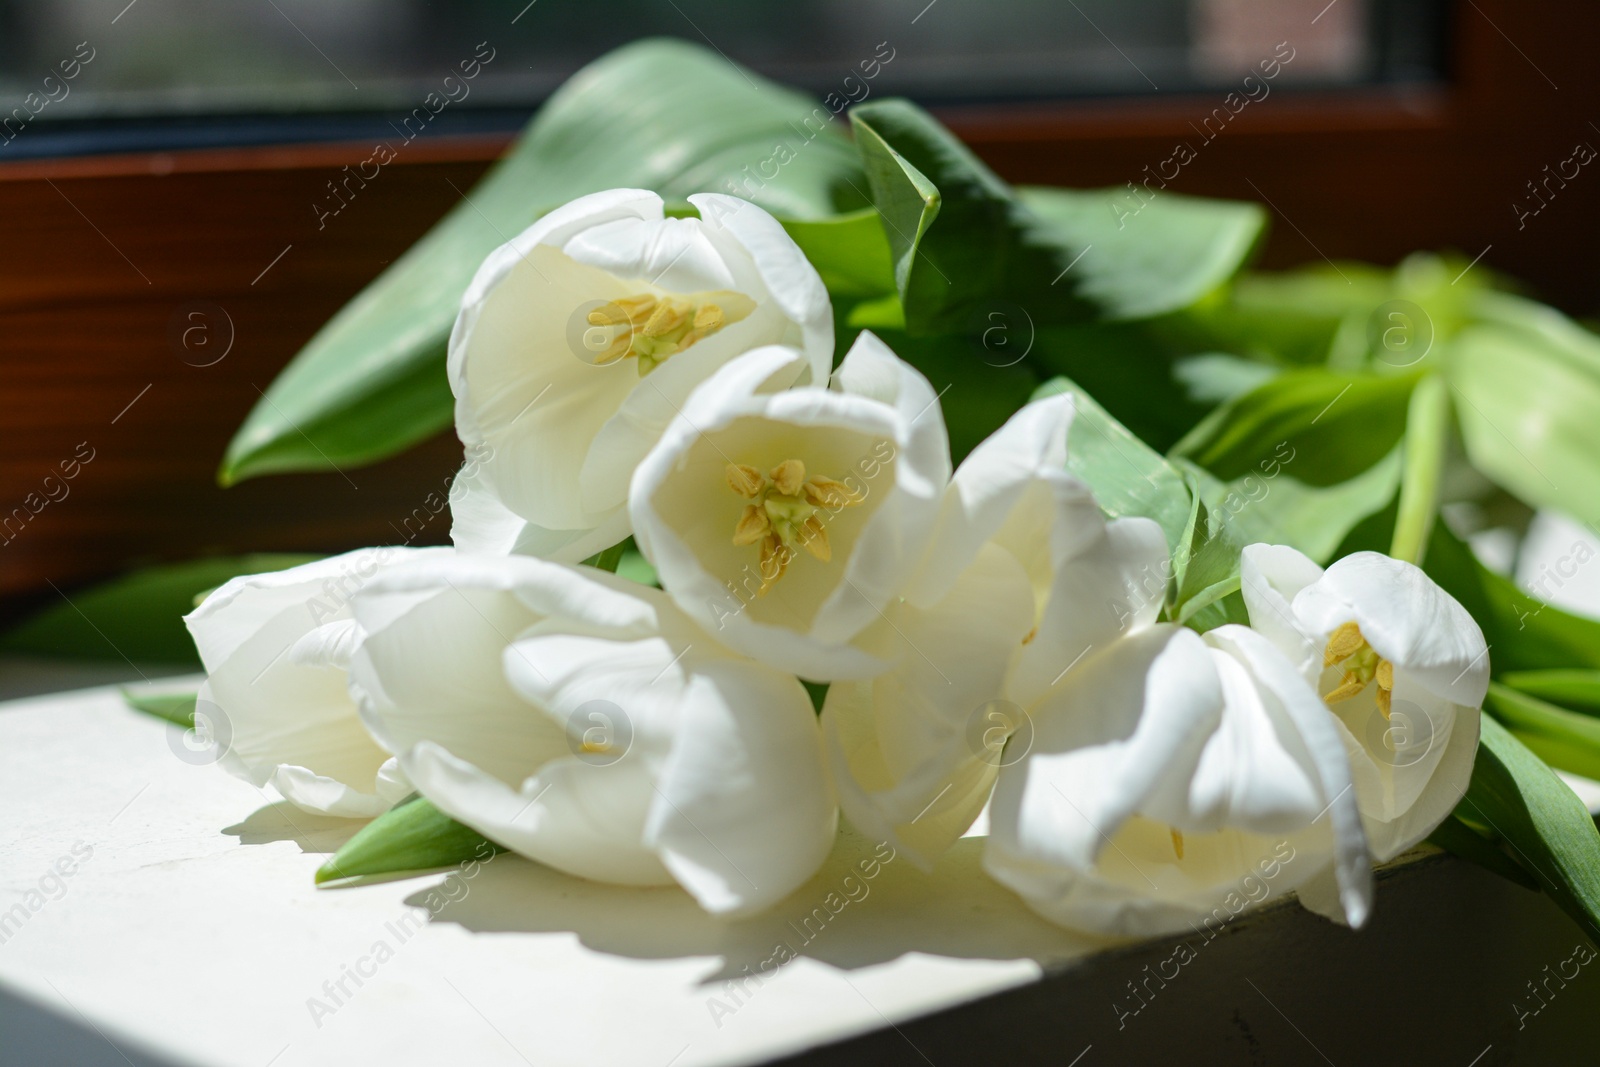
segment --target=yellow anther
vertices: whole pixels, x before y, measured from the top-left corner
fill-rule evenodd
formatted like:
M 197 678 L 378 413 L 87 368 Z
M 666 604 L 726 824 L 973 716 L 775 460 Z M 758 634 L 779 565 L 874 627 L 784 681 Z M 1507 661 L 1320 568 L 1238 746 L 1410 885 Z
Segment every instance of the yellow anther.
M 801 546 L 815 558 L 822 562 L 831 562 L 831 548 L 826 530 L 818 516 L 814 515 L 805 520 L 799 538 Z
M 642 331 L 646 337 L 661 337 L 681 325 L 686 317 L 686 306 L 675 301 L 665 300 L 658 304 L 643 326 Z
M 765 485 L 765 479 L 757 469 L 748 465 L 730 464 L 726 467 L 727 482 L 733 491 L 744 497 L 753 499 L 760 495 Z
M 1341 702 L 1356 696 L 1365 689 L 1368 681 L 1361 679 L 1357 674 L 1347 672 L 1343 677 L 1339 685 L 1323 697 L 1328 704 Z
M 1339 626 L 1330 636 L 1324 659 L 1324 668 L 1329 667 L 1349 657 L 1357 651 L 1366 643 L 1357 623 L 1352 620 Z
M 1181 861 L 1184 856 L 1184 840 L 1182 835 L 1176 828 L 1171 828 L 1170 832 L 1172 845 L 1176 858 Z
M 755 543 L 768 535 L 772 529 L 770 520 L 764 508 L 754 503 L 745 507 L 733 536 L 733 545 L 740 546 Z
M 804 463 L 797 459 L 789 459 L 773 468 L 770 473 L 776 491 L 786 496 L 797 495 L 806 480 Z
M 1379 658 L 1374 676 L 1381 689 L 1390 690 L 1394 689 L 1393 668 L 1392 662 Z
M 805 494 L 808 502 L 835 510 L 860 503 L 863 498 L 860 493 L 841 482 L 831 478 L 820 476 L 815 476 L 805 482 Z
M 692 324 L 695 330 L 710 332 L 720 329 L 724 325 L 725 317 L 721 308 L 715 304 L 705 304 L 698 309 L 694 317 Z
M 1323 697 L 1329 705 L 1355 697 L 1363 692 L 1368 684 L 1376 681 L 1375 702 L 1386 720 L 1390 717 L 1394 684 L 1393 664 L 1379 656 L 1367 641 L 1355 621 L 1348 621 L 1337 628 L 1330 636 L 1324 655 L 1324 669 L 1343 663 L 1344 670 L 1339 684 Z

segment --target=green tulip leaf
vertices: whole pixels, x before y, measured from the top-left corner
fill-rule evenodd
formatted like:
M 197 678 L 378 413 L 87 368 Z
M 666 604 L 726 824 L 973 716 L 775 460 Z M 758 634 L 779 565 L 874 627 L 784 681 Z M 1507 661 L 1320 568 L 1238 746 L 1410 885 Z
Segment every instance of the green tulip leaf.
M 1131 221 L 1118 207 L 1126 193 L 1116 190 L 1011 189 L 935 119 L 906 100 L 889 100 L 853 107 L 850 117 L 873 200 L 880 213 L 909 332 L 916 334 L 970 330 L 986 313 L 1001 308 L 1021 308 L 1035 325 L 1150 318 L 1190 306 L 1232 277 L 1254 249 L 1264 229 L 1265 214 L 1255 205 L 1161 194 Z
M 1464 822 L 1485 827 L 1503 842 L 1529 875 L 1574 920 L 1591 940 L 1600 941 L 1600 834 L 1589 811 L 1570 788 L 1542 761 L 1493 717 L 1482 718 L 1481 741 L 1470 784 L 1455 814 Z
M 1600 622 L 1572 615 L 1520 590 L 1512 581 L 1485 568 L 1468 546 L 1440 522 L 1433 529 L 1424 565 L 1425 571 L 1464 606 L 1484 632 L 1496 673 L 1582 669 L 1600 670 Z
M 1068 439 L 1068 470 L 1089 486 L 1108 517 L 1145 516 L 1161 525 L 1174 556 L 1184 556 L 1195 532 L 1193 499 L 1183 474 L 1109 415 L 1097 402 L 1067 377 L 1055 377 L 1037 388 L 1033 400 L 1068 392 L 1074 398 L 1075 412 Z
M 1588 523 L 1600 523 L 1600 380 L 1600 338 L 1550 309 L 1501 294 L 1486 294 L 1480 304 L 1494 319 L 1465 328 L 1449 345 L 1445 367 L 1467 453 L 1473 466 L 1531 506 L 1559 508 Z
M 433 870 L 475 860 L 482 861 L 504 850 L 475 831 L 446 815 L 425 798 L 414 796 L 386 812 L 361 829 L 315 872 L 315 883 L 320 884 L 360 877 Z
M 621 186 L 653 189 L 672 202 L 702 191 L 734 193 L 787 218 L 827 218 L 840 209 L 865 207 L 865 182 L 841 122 L 815 101 L 758 77 L 710 50 L 684 41 L 656 38 L 627 45 L 590 64 L 553 95 L 505 157 L 435 227 L 324 326 L 269 388 L 229 446 L 220 474 L 224 484 L 271 472 L 333 469 L 375 462 L 424 439 L 451 424 L 452 400 L 444 370 L 445 348 L 462 293 L 485 257 L 547 211 L 581 195 Z
M 221 557 L 149 568 L 70 595 L 0 636 L 0 651 L 87 659 L 169 664 L 198 664 L 198 655 L 181 617 L 195 608 L 198 597 L 236 576 L 280 570 L 321 558 L 310 554 L 258 554 L 235 557 Z
M 1563 669 L 1509 671 L 1500 675 L 1500 681 L 1514 689 L 1547 702 L 1590 715 L 1600 716 L 1600 670 Z
M 122 689 L 121 694 L 125 703 L 132 709 L 188 729 L 192 729 L 198 697 L 195 691 L 173 692 L 145 691 Z
M 1533 752 L 1553 767 L 1591 778 L 1600 778 L 1600 719 L 1568 710 L 1518 691 L 1501 683 L 1491 682 L 1485 708 L 1493 714 Z
M 1409 399 L 1419 375 L 1342 374 L 1318 368 L 1288 370 L 1215 410 L 1174 447 L 1173 454 L 1190 460 L 1225 480 L 1243 477 L 1291 451 L 1295 479 L 1313 486 L 1330 486 L 1345 482 L 1369 470 L 1389 453 L 1403 436 Z

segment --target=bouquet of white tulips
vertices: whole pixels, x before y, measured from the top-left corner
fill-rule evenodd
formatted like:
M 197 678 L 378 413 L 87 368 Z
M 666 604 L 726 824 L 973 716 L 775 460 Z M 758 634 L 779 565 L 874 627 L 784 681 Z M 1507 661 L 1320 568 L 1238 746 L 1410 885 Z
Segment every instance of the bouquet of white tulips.
M 467 457 L 450 493 L 452 547 L 381 546 L 225 582 L 186 618 L 208 675 L 194 715 L 223 745 L 225 766 L 309 812 L 374 820 L 321 869 L 319 881 L 445 865 L 495 847 L 597 882 L 680 886 L 711 913 L 734 916 L 773 905 L 810 879 L 836 843 L 840 821 L 927 869 L 963 835 L 985 835 L 984 868 L 1043 917 L 1088 932 L 1140 936 L 1179 931 L 1235 905 L 1241 880 L 1264 877 L 1328 919 L 1360 927 L 1375 906 L 1372 868 L 1428 840 L 1549 892 L 1591 935 L 1600 932 L 1600 838 L 1587 810 L 1549 768 L 1600 769 L 1600 624 L 1547 605 L 1479 561 L 1465 539 L 1508 508 L 1554 507 L 1600 521 L 1600 465 L 1590 404 L 1600 395 L 1600 339 L 1553 311 L 1499 289 L 1486 269 L 1419 255 L 1391 271 L 1350 264 L 1274 277 L 1244 271 L 1267 218 L 1256 206 L 1129 189 L 1012 189 L 929 116 L 905 101 L 872 101 L 840 115 L 682 43 L 643 42 L 601 59 L 553 97 L 503 163 L 441 224 L 326 327 L 275 384 L 229 450 L 224 480 L 379 460 L 453 423 Z

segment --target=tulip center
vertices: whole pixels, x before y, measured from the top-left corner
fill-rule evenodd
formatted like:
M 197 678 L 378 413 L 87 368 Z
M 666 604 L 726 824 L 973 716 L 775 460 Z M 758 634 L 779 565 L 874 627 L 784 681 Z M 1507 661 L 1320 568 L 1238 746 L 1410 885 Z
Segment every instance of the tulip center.
M 831 549 L 825 524 L 827 514 L 858 505 L 865 499 L 859 492 L 832 478 L 816 475 L 808 477 L 803 461 L 789 458 L 764 474 L 755 467 L 743 464 L 729 464 L 726 468 L 727 485 L 747 502 L 733 532 L 732 543 L 737 546 L 758 544 L 761 585 L 756 594 L 762 596 L 781 578 L 800 547 L 822 563 L 831 560 Z
M 1363 636 L 1356 621 L 1349 621 L 1338 627 L 1329 638 L 1324 657 L 1324 668 L 1341 665 L 1343 673 L 1340 683 L 1323 697 L 1330 705 L 1358 696 L 1372 682 L 1377 682 L 1376 702 L 1385 719 L 1390 717 L 1394 681 L 1392 663 L 1380 657 Z
M 725 311 L 722 303 L 709 299 L 723 294 L 705 294 L 706 298 L 682 299 L 669 296 L 645 293 L 618 298 L 589 312 L 586 320 L 592 326 L 611 330 L 606 346 L 595 358 L 596 365 L 606 366 L 624 358 L 636 358 L 639 375 L 644 376 L 669 357 L 688 348 L 742 317 Z

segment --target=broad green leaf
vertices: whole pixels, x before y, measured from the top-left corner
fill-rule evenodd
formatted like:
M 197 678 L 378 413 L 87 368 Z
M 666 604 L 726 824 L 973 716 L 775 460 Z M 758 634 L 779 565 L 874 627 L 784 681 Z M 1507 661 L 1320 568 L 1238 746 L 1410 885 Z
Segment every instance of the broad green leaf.
M 1023 204 L 1048 223 L 1066 247 L 1080 246 L 1089 250 L 1068 275 L 1085 272 L 1078 291 L 1113 319 L 1147 319 L 1189 307 L 1229 281 L 1248 260 L 1265 233 L 1267 215 L 1258 204 L 1161 193 L 1131 219 L 1117 210 L 1127 195 L 1125 187 L 1079 190 L 1024 186 L 1016 191 Z
M 120 691 L 125 703 L 133 709 L 188 729 L 193 728 L 195 711 L 197 703 L 197 695 L 194 691 L 178 692 L 149 692 L 124 689 Z
M 1524 501 L 1536 507 L 1556 507 L 1590 523 L 1600 522 L 1600 343 L 1600 339 L 1548 309 L 1541 309 L 1556 320 L 1538 331 L 1495 323 L 1469 326 L 1450 343 L 1445 364 L 1467 453 L 1474 467 Z M 1505 309 L 1509 297 L 1487 305 Z
M 481 861 L 504 850 L 475 831 L 449 817 L 424 798 L 414 796 L 386 812 L 364 827 L 315 872 L 316 884 L 350 878 L 402 872 L 433 870 L 475 860 Z
M 1567 710 L 1499 683 L 1491 682 L 1485 707 L 1508 728 L 1532 751 L 1551 766 L 1592 778 L 1600 778 L 1600 719 Z
M 625 186 L 654 189 L 673 202 L 697 191 L 733 192 L 787 218 L 820 218 L 865 205 L 865 183 L 841 122 L 814 101 L 758 77 L 710 50 L 679 40 L 655 39 L 627 45 L 590 64 L 553 95 L 508 154 L 444 219 L 322 328 L 271 386 L 231 442 L 220 473 L 224 484 L 275 471 L 325 470 L 371 462 L 402 450 L 450 424 L 451 398 L 444 372 L 445 346 L 462 293 L 485 256 L 549 210 L 585 193 Z
M 1392 270 L 1359 263 L 1319 264 L 1290 271 L 1242 275 L 1228 290 L 1195 306 L 1192 317 L 1212 347 L 1261 360 L 1283 364 L 1326 364 L 1335 369 L 1354 370 L 1381 364 L 1391 367 L 1414 366 L 1451 336 L 1471 317 L 1473 303 L 1492 276 L 1481 267 L 1462 277 L 1466 261 L 1417 252 Z
M 1298 480 L 1315 486 L 1329 486 L 1350 480 L 1378 463 L 1398 443 L 1404 430 L 1408 400 L 1418 375 L 1341 374 L 1316 367 L 1287 371 L 1216 410 L 1176 445 L 1172 454 L 1189 459 L 1226 481 L 1253 472 L 1283 447 L 1294 450 L 1293 473 Z
M 1481 741 L 1469 788 L 1455 814 L 1464 821 L 1484 826 L 1504 840 L 1521 865 L 1592 940 L 1600 941 L 1600 832 L 1583 802 L 1535 755 L 1492 717 L 1482 718 Z
M 877 210 L 871 207 L 825 219 L 784 219 L 781 223 L 821 276 L 830 294 L 836 301 L 845 298 L 876 297 L 895 293 L 895 281 L 889 246 Z
M 1169 547 L 1176 555 L 1185 543 L 1185 533 L 1191 533 L 1192 498 L 1182 473 L 1128 431 L 1070 379 L 1060 376 L 1041 385 L 1033 394 L 1032 400 L 1068 392 L 1074 397 L 1075 413 L 1068 439 L 1068 470 L 1091 487 L 1103 511 L 1110 517 L 1143 516 L 1154 519 L 1165 531 Z
M 1435 525 L 1423 569 L 1463 605 L 1482 629 L 1490 650 L 1491 666 L 1497 675 L 1502 672 L 1581 668 L 1600 669 L 1600 622 L 1574 616 L 1521 591 L 1511 581 L 1485 568 L 1466 545 L 1442 523 Z
M 1260 238 L 1266 216 L 1254 205 L 1162 195 L 1133 221 L 1118 211 L 1119 191 L 1012 190 L 934 118 L 905 100 L 888 100 L 859 106 L 849 112 L 873 200 L 882 217 L 910 333 L 971 330 L 974 320 L 1001 306 L 1023 308 L 1037 325 L 1159 316 L 1189 306 L 1233 276 Z
M 259 554 L 236 557 L 222 557 L 148 568 L 83 591 L 62 595 L 61 601 L 0 636 L 0 651 L 41 654 L 86 659 L 181 664 L 198 662 L 198 656 L 181 617 L 194 609 L 197 597 L 236 576 L 284 569 L 320 558 L 309 554 Z
M 1396 450 L 1356 477 L 1332 486 L 1307 486 L 1292 475 L 1294 453 L 1273 457 L 1279 462 L 1226 483 L 1213 478 L 1201 481 L 1208 505 L 1218 514 L 1218 522 L 1230 530 L 1241 545 L 1259 542 L 1291 545 L 1320 563 L 1330 562 L 1346 535 L 1361 521 L 1382 510 L 1394 497 L 1400 474 L 1400 452 Z
M 1536 698 L 1591 715 L 1600 716 L 1600 670 L 1561 669 L 1514 671 L 1503 673 L 1499 680 L 1506 685 Z

